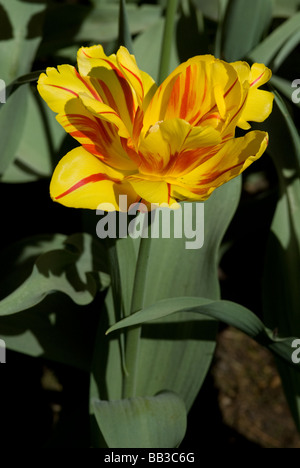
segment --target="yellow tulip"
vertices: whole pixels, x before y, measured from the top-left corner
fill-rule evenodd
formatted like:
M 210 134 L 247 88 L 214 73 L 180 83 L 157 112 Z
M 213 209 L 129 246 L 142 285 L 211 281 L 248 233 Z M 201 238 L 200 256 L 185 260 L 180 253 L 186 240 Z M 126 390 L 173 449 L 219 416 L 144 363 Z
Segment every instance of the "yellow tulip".
M 268 117 L 272 109 L 273 93 L 257 89 L 271 78 L 271 71 L 262 64 L 255 63 L 251 68 L 246 62 L 227 63 L 210 55 L 196 56 L 177 67 L 159 87 L 149 75 L 138 68 L 135 58 L 122 46 L 115 55 L 106 56 L 101 45 L 91 47 L 81 47 L 78 52 L 78 70 L 68 64 L 49 69 L 39 77 L 38 84 L 39 93 L 53 111 L 57 113 L 57 120 L 80 145 L 62 158 L 54 171 L 50 187 L 51 197 L 66 206 L 95 209 L 102 203 L 107 203 L 119 210 L 119 195 L 127 195 L 128 206 L 140 201 L 146 204 L 173 204 L 178 201 L 204 201 L 219 186 L 237 176 L 264 153 L 268 143 L 268 133 L 261 131 L 249 131 L 239 138 L 235 138 L 236 126 L 246 130 L 250 128 L 249 121 L 262 122 Z

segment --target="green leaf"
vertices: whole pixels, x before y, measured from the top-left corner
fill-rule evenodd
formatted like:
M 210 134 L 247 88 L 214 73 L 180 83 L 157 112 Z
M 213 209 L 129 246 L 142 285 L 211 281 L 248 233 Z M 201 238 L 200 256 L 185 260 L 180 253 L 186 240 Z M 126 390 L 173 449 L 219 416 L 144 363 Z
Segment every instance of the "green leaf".
M 16 0 L 0 0 L 0 22 L 2 26 L 0 34 L 1 78 L 6 84 L 6 103 L 0 105 L 0 152 L 1 156 L 0 167 L 0 177 L 3 175 L 9 165 L 15 157 L 15 153 L 22 134 L 25 121 L 28 86 L 22 86 L 17 89 L 13 88 L 12 83 L 18 76 L 23 75 L 30 72 L 37 49 L 41 40 L 43 20 L 45 5 L 21 2 Z
M 208 2 L 206 1 L 208 0 L 193 0 L 193 5 L 202 12 L 204 16 L 216 22 L 218 21 L 219 17 L 219 0 L 212 0 Z
M 16 0 L 0 0 L 0 23 L 6 27 L 1 28 L 0 37 L 1 77 L 7 85 L 13 81 L 18 77 L 31 71 L 32 64 L 38 47 L 41 41 L 45 4 L 28 2 L 24 2 Z
M 279 18 L 289 17 L 295 14 L 297 11 L 300 5 L 300 1 L 298 0 L 274 0 L 273 15 L 275 17 L 281 17 Z
M 285 21 L 273 31 L 259 44 L 254 48 L 248 56 L 253 62 L 265 63 L 265 65 L 269 65 L 271 61 L 284 45 L 286 41 L 290 39 L 294 34 L 298 33 L 299 29 L 300 11 L 293 16 Z
M 128 17 L 126 8 L 126 4 L 125 0 L 120 0 L 119 13 L 119 28 L 118 43 L 118 47 L 122 46 L 126 47 L 129 51 L 131 53 L 133 53 L 133 48 L 131 35 L 130 30 Z
M 263 291 L 264 319 L 269 327 L 278 330 L 279 334 L 287 336 L 292 334 L 300 336 L 300 294 L 299 290 L 300 278 L 300 148 L 300 138 L 292 118 L 285 104 L 277 93 L 275 100 L 275 106 L 270 118 L 266 122 L 266 130 L 269 126 L 270 140 L 269 151 L 275 164 L 279 178 L 280 192 L 280 198 L 277 205 L 272 223 L 267 252 L 264 275 Z M 289 404 L 298 429 L 300 431 L 300 377 L 295 368 L 288 369 L 279 361 L 278 367 Z
M 16 313 L 27 309 L 34 306 L 43 300 L 50 292 L 59 291 L 65 293 L 77 304 L 82 305 L 90 303 L 93 299 L 98 289 L 98 281 L 102 279 L 103 287 L 107 287 L 109 283 L 108 275 L 103 275 L 93 274 L 94 269 L 93 262 L 93 243 L 91 237 L 85 234 L 67 238 L 60 249 L 52 249 L 43 253 L 37 257 L 30 275 L 19 287 L 6 297 L 0 301 L 0 315 L 4 316 Z
M 9 153 L 16 155 L 15 159 L 8 167 L 2 179 L 3 182 L 17 183 L 30 181 L 39 179 L 43 177 L 50 177 L 54 169 L 55 162 L 63 155 L 59 154 L 61 146 L 66 134 L 64 130 L 58 123 L 54 117 L 53 113 L 43 100 L 30 89 L 28 95 L 28 106 L 25 114 L 25 119 L 24 130 L 20 136 L 17 151 Z
M 137 36 L 137 38 L 133 41 L 134 47 L 134 52 L 139 68 L 147 72 L 157 83 L 158 81 L 159 69 L 163 35 L 164 27 L 164 19 L 160 18 L 150 27 L 144 32 Z M 178 58 L 176 45 L 174 37 L 171 53 L 170 70 L 171 71 L 178 66 L 180 62 Z
M 173 393 L 165 391 L 160 393 L 153 397 L 138 397 L 130 399 L 113 401 L 108 401 L 94 400 L 95 415 L 100 429 L 109 448 L 176 448 L 181 442 L 185 434 L 186 428 L 186 412 L 184 404 L 180 397 Z
M 288 58 L 291 53 L 299 43 L 300 41 L 300 31 L 297 31 L 287 40 L 278 53 L 275 58 L 273 62 L 272 69 L 273 72 L 277 71 L 280 66 L 282 66 L 283 62 Z
M 167 0 L 163 35 L 161 51 L 159 71 L 158 80 L 158 84 L 161 84 L 165 78 L 169 75 L 170 71 L 171 53 L 173 47 L 175 36 L 175 20 L 177 12 L 178 0 Z
M 26 116 L 28 93 L 29 92 L 28 85 L 25 85 L 20 87 L 13 93 L 9 96 L 6 103 L 0 104 L 0 152 L 1 156 L 0 161 L 0 178 L 1 178 L 15 157 L 20 141 L 20 139 L 23 133 Z
M 219 287 L 217 270 L 219 245 L 236 208 L 240 191 L 239 180 L 234 180 L 217 190 L 204 205 L 204 245 L 198 249 L 186 249 L 186 238 L 179 239 L 173 238 L 152 238 L 151 242 L 143 302 L 146 307 L 161 299 L 183 296 L 207 296 L 213 299 L 219 299 Z M 205 377 L 212 358 L 215 346 L 215 338 L 218 326 L 215 321 L 201 318 L 196 324 L 186 319 L 184 314 L 180 313 L 175 316 L 165 318 L 158 322 L 142 326 L 142 339 L 140 345 L 139 353 L 137 395 L 154 394 L 165 388 L 172 390 L 179 394 L 184 400 L 188 409 L 194 400 Z M 190 205 L 191 210 L 190 219 L 195 222 L 197 202 Z M 198 217 L 198 236 L 203 228 L 203 220 L 199 222 Z
M 44 39 L 39 50 L 39 55 L 42 56 L 47 53 L 53 54 L 53 50 L 60 54 L 61 49 L 76 44 L 80 46 L 85 42 L 89 41 L 94 44 L 95 42 L 103 44 L 117 40 L 119 32 L 119 1 L 117 2 L 104 2 L 94 7 L 83 5 L 52 4 L 48 7 L 45 20 Z M 161 16 L 161 7 L 157 5 L 145 5 L 139 6 L 132 4 L 127 4 L 126 8 L 130 33 L 133 35 L 140 33 L 150 27 Z
M 272 0 L 252 0 L 251 2 L 247 0 L 229 0 L 224 19 L 222 34 L 223 52 L 225 60 L 231 62 L 246 57 L 249 52 L 259 43 L 262 36 L 269 26 L 272 18 Z
M 57 234 L 55 235 L 35 236 L 10 245 L 0 254 L 0 263 L 5 266 L 0 273 L 1 295 L 6 295 L 10 298 L 15 297 L 16 303 L 6 299 L 0 302 L 0 310 L 5 313 L 7 309 L 3 311 L 3 304 L 8 301 L 12 312 L 17 306 L 23 312 L 10 315 L 0 316 L 0 336 L 5 340 L 7 348 L 33 356 L 41 356 L 61 362 L 90 371 L 95 337 L 98 325 L 100 304 L 95 307 L 94 303 L 84 306 L 75 304 L 73 300 L 64 293 L 57 291 L 57 278 L 52 282 L 53 271 L 63 269 L 63 261 L 69 257 L 70 264 L 65 263 L 65 275 L 75 275 L 70 278 L 70 286 L 62 278 L 62 287 L 66 286 L 75 296 L 75 300 L 80 301 L 80 291 L 72 291 L 72 286 L 81 282 L 79 274 L 85 279 L 86 275 L 96 284 L 102 283 L 102 287 L 106 286 L 103 281 L 108 280 L 106 253 L 102 243 L 91 239 L 88 234 L 76 234 L 69 236 Z M 36 283 L 28 284 L 28 279 L 37 264 L 49 269 L 48 288 L 56 288 L 55 292 L 49 294 L 39 303 L 25 310 L 26 306 L 34 304 L 42 291 L 36 291 Z M 18 303 L 22 291 L 25 295 L 23 304 Z M 93 272 L 103 272 L 99 279 Z M 24 282 L 28 285 L 28 292 L 24 291 Z
M 290 363 L 291 361 L 292 348 L 291 344 L 295 337 L 280 339 L 272 338 L 272 334 L 263 324 L 258 317 L 245 307 L 230 301 L 213 301 L 205 298 L 193 297 L 181 297 L 179 298 L 173 298 L 162 300 L 130 316 L 125 318 L 110 328 L 107 333 L 126 327 L 144 323 L 162 318 L 182 311 L 186 316 L 186 320 L 193 320 L 193 316 L 190 313 L 205 315 L 224 322 L 239 329 L 255 340 L 259 343 L 267 347 Z
M 218 299 L 220 294 L 217 269 L 220 243 L 237 206 L 240 192 L 240 177 L 217 189 L 205 204 L 204 245 L 199 250 L 185 249 L 186 238 L 178 239 L 171 234 L 171 238 L 148 239 L 151 243 L 149 257 L 146 283 L 137 287 L 143 286 L 143 300 L 146 307 L 161 299 L 183 295 L 207 295 L 213 299 Z M 143 326 L 139 352 L 137 375 L 137 395 L 155 394 L 166 388 L 174 391 L 182 397 L 189 410 L 206 375 L 214 352 L 218 322 L 199 315 L 196 323 L 192 320 L 186 320 L 186 314 L 180 313 Z M 107 400 L 122 400 L 122 384 L 126 371 L 121 342 L 122 336 L 119 332 L 105 336 L 105 332 L 109 325 L 120 319 L 120 308 L 113 309 L 120 301 L 114 304 L 111 287 L 106 298 L 106 308 L 102 315 L 105 319 L 100 322 L 97 338 L 91 385 L 91 396 Z M 119 272 L 111 275 L 119 279 L 115 284 L 121 284 L 126 294 L 126 303 L 130 304 L 128 293 L 132 287 L 137 248 L 140 242 L 140 238 L 116 240 L 116 245 L 124 245 L 117 253 L 118 261 L 114 258 L 111 269 L 120 268 Z M 192 209 L 191 218 L 195 222 L 196 204 L 189 204 Z M 129 240 L 133 248 L 127 249 L 125 242 Z M 198 227 L 201 232 L 203 226 L 202 221 Z M 133 262 L 131 266 L 126 264 L 127 260 Z M 98 435 L 94 433 L 94 444 Z

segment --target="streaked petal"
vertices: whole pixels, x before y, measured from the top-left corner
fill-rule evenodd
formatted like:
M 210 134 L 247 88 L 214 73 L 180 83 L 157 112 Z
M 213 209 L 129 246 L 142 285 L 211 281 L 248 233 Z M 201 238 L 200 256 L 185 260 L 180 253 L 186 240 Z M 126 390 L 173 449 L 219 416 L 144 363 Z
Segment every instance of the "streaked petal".
M 143 81 L 138 67 L 137 66 L 136 61 L 134 56 L 130 54 L 128 50 L 124 47 L 120 47 L 118 51 L 116 56 L 118 64 L 124 75 L 133 88 L 137 96 L 140 104 L 144 98 L 144 90 Z
M 272 71 L 263 64 L 255 63 L 251 66 L 250 76 L 249 79 L 250 83 L 250 87 L 254 89 L 264 84 L 269 81 L 272 75 Z
M 102 46 L 94 46 L 92 47 L 82 47 L 78 52 L 77 59 L 79 72 L 90 77 L 91 81 L 102 101 L 114 110 L 119 116 L 124 123 L 128 131 L 132 134 L 134 119 L 138 103 L 138 99 L 135 92 L 133 91 L 131 83 L 124 74 L 118 62 L 115 54 L 108 56 L 104 53 Z
M 68 65 L 60 65 L 56 68 L 47 68 L 46 73 L 41 74 L 38 81 L 38 90 L 43 99 L 44 99 L 52 110 L 57 113 L 63 113 L 65 109 L 66 104 L 71 100 L 78 98 L 79 93 L 84 93 L 93 99 L 101 101 L 100 97 L 93 86 L 89 78 L 80 76 L 75 67 Z
M 118 129 L 118 132 L 121 137 L 128 138 L 130 137 L 128 130 L 119 116 L 112 108 L 102 102 L 97 101 L 84 93 L 79 93 L 79 96 L 83 104 L 88 111 L 92 114 L 108 122 L 115 124 Z
M 146 132 L 150 126 L 155 124 L 155 122 L 169 118 L 181 118 L 190 122 L 199 119 L 204 112 L 209 109 L 212 101 L 206 102 L 206 99 L 210 100 L 210 95 L 208 92 L 208 82 L 207 73 L 208 65 L 214 61 L 214 57 L 210 55 L 204 56 L 197 56 L 178 66 L 166 79 L 159 87 L 153 97 L 145 113 L 144 124 L 144 131 Z M 205 109 L 203 109 L 204 102 L 206 105 Z M 195 111 L 195 103 L 198 110 Z M 198 111 L 202 105 L 201 112 Z
M 274 97 L 273 94 L 267 91 L 260 90 L 256 89 L 267 82 L 271 78 L 272 74 L 271 70 L 264 65 L 256 63 L 252 65 L 251 70 L 249 65 L 244 62 L 236 62 L 232 64 L 236 69 L 240 79 L 245 84 L 248 80 L 249 86 L 248 96 L 237 124 L 241 129 L 248 130 L 251 126 L 248 121 L 262 122 L 271 114 L 273 102 Z
M 96 209 L 100 203 L 111 203 L 117 211 L 119 208 L 119 194 L 127 195 L 128 206 L 138 200 L 137 195 L 134 191 L 129 183 L 125 181 L 122 173 L 111 168 L 101 162 L 101 161 L 81 147 L 74 149 L 65 155 L 58 164 L 53 174 L 50 186 L 50 193 L 53 200 L 70 207 Z
M 86 150 L 95 155 L 111 166 L 123 170 L 129 171 L 137 169 L 135 164 L 126 151 L 125 145 L 122 144 L 122 138 L 119 136 L 117 127 L 111 123 L 96 117 L 87 110 L 80 99 L 73 99 L 66 105 L 65 114 L 58 114 L 57 120 L 71 136 L 77 140 Z
M 193 127 L 187 122 L 181 119 L 172 119 L 161 122 L 158 122 L 150 128 L 148 133 L 141 142 L 139 149 L 141 160 L 141 164 L 139 167 L 140 172 L 148 174 L 158 174 L 164 176 L 187 170 L 193 162 L 188 156 L 188 152 L 196 148 L 198 152 L 202 149 L 211 146 L 218 145 L 221 141 L 219 132 L 210 127 Z
M 267 147 L 268 141 L 268 136 L 267 132 L 253 131 L 248 133 L 243 137 L 233 139 L 219 146 L 219 151 L 214 154 L 202 164 L 188 174 L 178 179 L 179 185 L 196 193 L 203 193 L 203 188 L 206 191 L 203 200 L 208 197 L 212 190 L 235 177 L 245 170 L 249 165 L 260 157 Z
M 116 55 L 112 54 L 109 56 L 106 55 L 101 45 L 95 45 L 90 47 L 82 47 L 78 50 L 77 57 L 78 69 L 80 74 L 86 76 L 90 74 L 93 69 L 101 67 L 109 69 L 113 69 L 117 67 L 117 62 Z

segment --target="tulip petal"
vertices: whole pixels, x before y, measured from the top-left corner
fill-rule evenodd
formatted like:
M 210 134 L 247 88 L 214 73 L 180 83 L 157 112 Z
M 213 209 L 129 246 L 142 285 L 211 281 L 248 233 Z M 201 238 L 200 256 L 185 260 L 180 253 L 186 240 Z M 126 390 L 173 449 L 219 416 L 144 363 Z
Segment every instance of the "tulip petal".
M 250 87 L 253 89 L 257 88 L 262 85 L 269 81 L 272 75 L 272 71 L 263 64 L 254 63 L 251 67 L 250 76 L 249 78 L 250 82 Z
M 264 90 L 250 89 L 246 103 L 245 107 L 242 113 L 242 119 L 248 122 L 249 121 L 262 122 L 269 116 L 272 111 L 274 96 L 272 93 Z M 240 123 L 239 121 L 239 126 L 241 126 Z
M 247 99 L 237 124 L 242 129 L 247 130 L 251 127 L 248 121 L 262 122 L 271 114 L 273 102 L 274 97 L 273 94 L 267 91 L 260 90 L 256 89 L 267 82 L 271 78 L 272 74 L 271 70 L 264 65 L 256 63 L 252 65 L 251 70 L 249 65 L 244 62 L 236 62 L 231 64 L 236 69 L 239 76 L 243 83 L 249 81 L 249 90 Z
M 191 167 L 199 157 L 202 150 L 204 147 L 206 152 L 209 151 L 209 147 L 217 145 L 221 142 L 220 134 L 214 129 L 210 127 L 193 127 L 187 122 L 181 119 L 172 119 L 157 123 L 149 129 L 148 133 L 141 142 L 139 148 L 140 152 L 141 164 L 139 167 L 140 172 L 146 174 L 153 174 L 157 176 L 165 176 L 186 170 L 190 170 Z M 195 150 L 192 154 L 192 150 Z
M 63 113 L 66 105 L 71 100 L 78 98 L 79 93 L 85 93 L 91 98 L 97 101 L 101 101 L 100 97 L 93 86 L 89 77 L 84 77 L 80 76 L 75 67 L 68 65 L 60 65 L 56 68 L 47 68 L 46 73 L 41 74 L 38 81 L 38 90 L 43 99 L 44 99 L 52 110 L 57 113 Z
M 119 116 L 124 123 L 129 132 L 132 133 L 132 129 L 135 115 L 138 103 L 138 98 L 132 87 L 131 83 L 124 74 L 118 62 L 115 54 L 108 56 L 104 53 L 102 46 L 94 46 L 90 47 L 82 47 L 78 52 L 77 56 L 79 73 L 90 76 L 93 84 L 103 102 L 113 109 Z
M 116 56 L 118 64 L 124 75 L 135 91 L 140 104 L 144 98 L 144 92 L 143 81 L 139 70 L 136 63 L 135 57 L 129 53 L 129 51 L 124 47 L 120 47 L 118 51 Z
M 133 188 L 140 198 L 144 200 L 149 203 L 158 205 L 165 204 L 172 204 L 176 201 L 171 197 L 169 184 L 165 181 L 161 180 L 148 180 L 141 177 L 130 176 L 128 179 Z
M 253 131 L 248 133 L 243 137 L 233 139 L 219 146 L 219 151 L 214 154 L 198 167 L 189 173 L 178 179 L 178 185 L 180 185 L 185 189 L 190 189 L 193 193 L 201 195 L 201 199 L 205 201 L 214 189 L 242 173 L 249 165 L 260 157 L 267 147 L 268 141 L 268 133 L 259 131 Z M 203 189 L 206 192 L 203 194 Z
M 211 107 L 210 93 L 208 93 L 208 84 L 207 69 L 208 65 L 214 61 L 214 57 L 209 55 L 195 57 L 180 65 L 170 74 L 157 90 L 147 108 L 144 120 L 144 131 L 146 132 L 151 125 L 154 125 L 157 121 L 179 117 L 192 123 L 201 117 L 201 115 Z
M 127 195 L 128 206 L 139 199 L 129 183 L 125 180 L 122 173 L 111 168 L 103 163 L 97 158 L 89 153 L 83 147 L 78 147 L 66 154 L 59 162 L 53 174 L 50 186 L 50 193 L 53 200 L 69 207 L 96 209 L 99 204 L 112 204 L 116 210 L 119 210 L 119 194 Z
M 83 105 L 79 99 L 70 101 L 66 107 L 66 114 L 61 114 L 56 117 L 58 121 L 70 135 L 74 138 L 88 151 L 102 160 L 109 165 L 122 170 L 131 171 L 136 169 L 136 165 L 130 157 L 124 148 L 116 127 L 112 124 L 93 116 Z
M 128 130 L 119 116 L 112 108 L 102 102 L 97 101 L 84 93 L 79 93 L 79 97 L 87 110 L 92 114 L 99 118 L 109 122 L 115 124 L 118 129 L 118 132 L 121 137 L 128 138 L 130 137 Z

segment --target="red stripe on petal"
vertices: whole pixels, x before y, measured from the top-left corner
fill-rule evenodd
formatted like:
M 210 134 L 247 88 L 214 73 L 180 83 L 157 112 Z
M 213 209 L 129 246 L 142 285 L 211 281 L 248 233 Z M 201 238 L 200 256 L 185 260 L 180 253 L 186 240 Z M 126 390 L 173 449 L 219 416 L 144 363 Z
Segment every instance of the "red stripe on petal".
M 142 92 L 142 96 L 144 96 L 144 90 L 142 81 L 133 71 L 126 67 L 122 64 L 122 68 L 123 68 L 132 75 L 134 76 L 134 77 L 138 82 L 141 88 Z
M 257 78 L 257 79 L 250 83 L 250 87 L 254 86 L 262 77 L 264 75 L 265 71 Z
M 74 95 L 78 98 L 78 94 L 75 92 L 67 88 L 57 85 L 52 84 L 48 84 L 48 86 L 57 87 L 55 88 L 61 89 L 70 93 Z
M 112 109 L 116 110 L 118 109 L 114 98 L 109 88 L 104 81 L 100 80 L 98 80 L 99 84 L 101 87 L 104 93 L 108 104 Z
M 236 84 L 238 80 L 238 78 L 236 78 L 236 79 L 232 85 L 230 87 L 225 93 L 223 96 L 224 98 L 227 97 L 228 93 L 229 94 Z
M 125 79 L 120 73 L 116 73 L 119 81 L 122 88 L 123 93 L 125 97 L 126 104 L 131 121 L 133 122 L 135 114 L 135 107 L 132 92 L 130 87 L 128 83 Z
M 170 204 L 171 194 L 171 186 L 168 182 L 167 186 L 168 188 L 168 204 Z
M 186 70 L 185 80 L 184 87 L 184 92 L 182 98 L 180 109 L 180 118 L 184 119 L 186 116 L 188 111 L 188 107 L 190 95 L 190 91 L 191 71 L 191 66 L 188 66 Z
M 108 180 L 112 181 L 116 183 L 120 183 L 120 180 L 114 179 L 109 178 L 106 174 L 100 173 L 96 173 L 98 174 L 93 174 L 82 179 L 72 186 L 67 190 L 54 198 L 56 200 L 60 199 L 65 196 L 82 187 L 87 184 L 101 181 Z
M 81 49 L 81 50 L 84 55 L 88 58 L 94 58 L 86 53 L 84 48 Z
M 242 104 L 238 110 L 233 116 L 230 120 L 230 124 L 240 112 L 243 108 L 246 102 L 248 96 L 247 94 Z
M 75 72 L 76 76 L 83 84 L 96 100 L 102 102 L 102 100 L 98 94 L 93 88 L 93 87 L 88 84 L 82 76 L 78 73 L 76 69 L 75 68 Z

